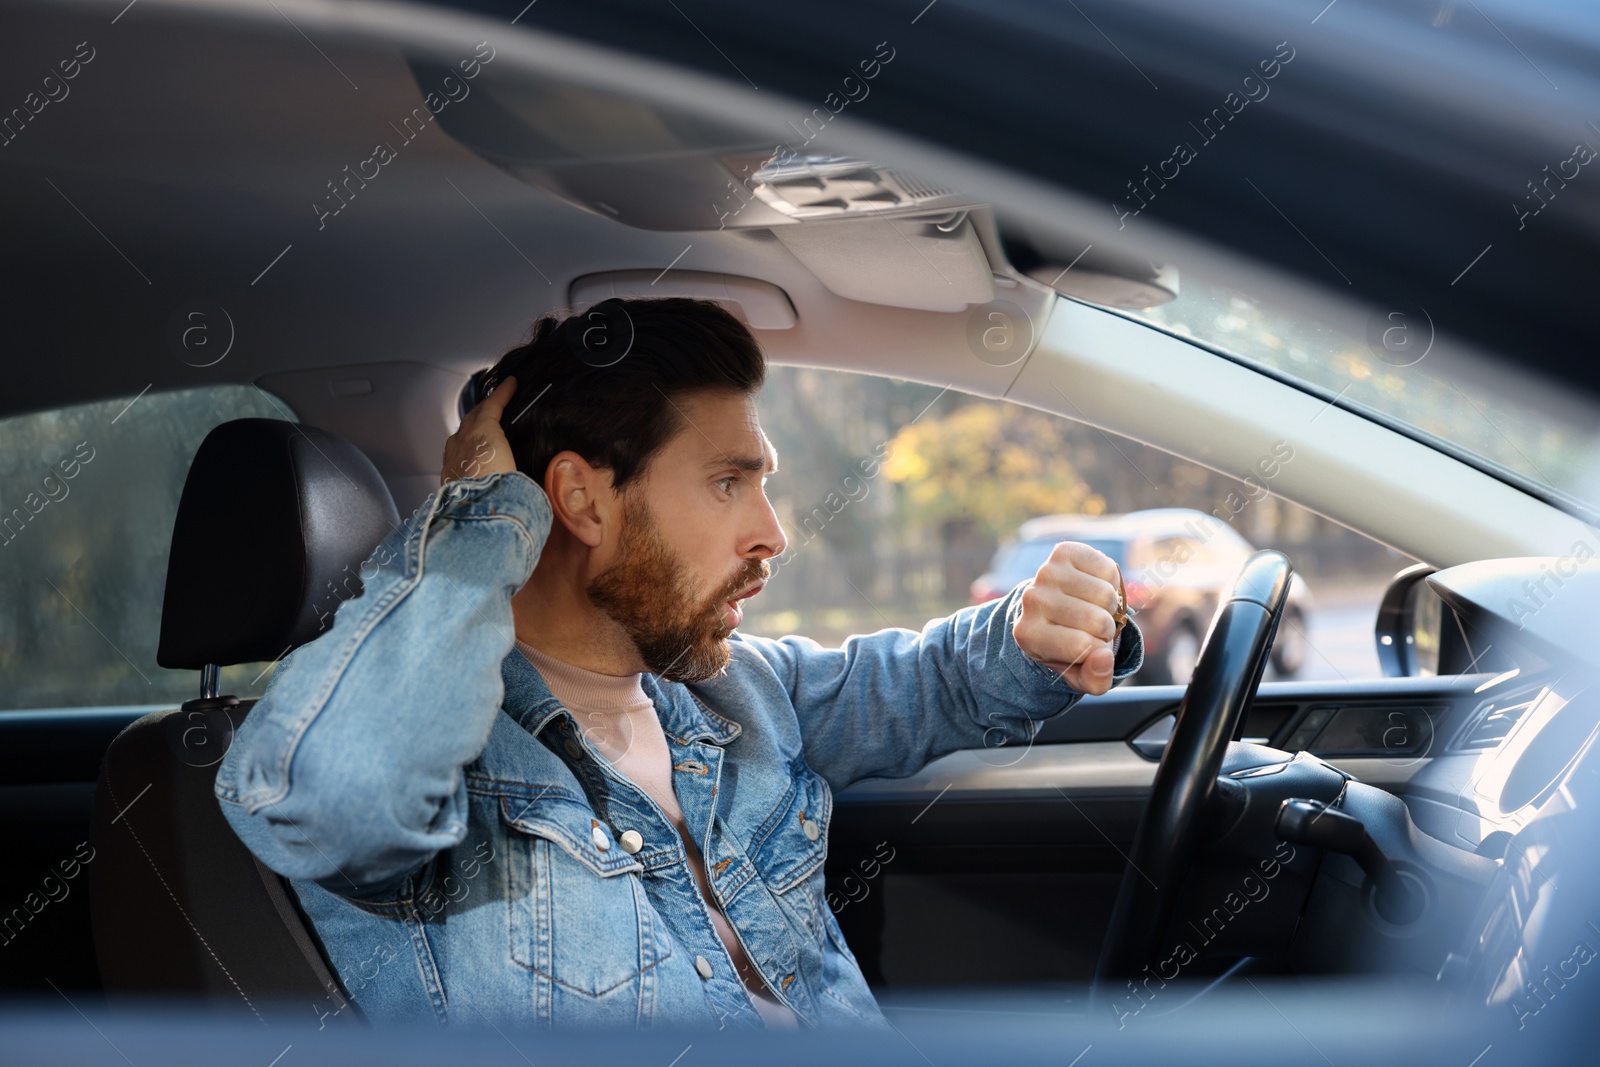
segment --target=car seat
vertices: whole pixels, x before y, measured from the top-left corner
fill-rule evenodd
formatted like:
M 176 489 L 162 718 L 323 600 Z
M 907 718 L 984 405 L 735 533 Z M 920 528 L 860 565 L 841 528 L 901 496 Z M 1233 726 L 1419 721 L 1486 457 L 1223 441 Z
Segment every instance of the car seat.
M 146 715 L 125 728 L 109 746 L 97 783 L 91 819 L 90 907 L 96 953 L 107 997 L 181 995 L 208 1000 L 226 1012 L 264 1017 L 268 1004 L 301 1001 L 342 1024 L 359 1020 L 285 880 L 257 860 L 230 828 L 212 791 L 217 765 L 254 701 L 217 693 L 221 666 L 274 661 L 327 629 L 337 605 L 360 592 L 360 564 L 400 520 L 395 503 L 376 467 L 355 445 L 323 430 L 276 419 L 248 418 L 226 422 L 209 432 L 191 463 L 175 521 L 165 587 L 157 661 L 163 668 L 201 671 L 200 695 L 176 709 Z

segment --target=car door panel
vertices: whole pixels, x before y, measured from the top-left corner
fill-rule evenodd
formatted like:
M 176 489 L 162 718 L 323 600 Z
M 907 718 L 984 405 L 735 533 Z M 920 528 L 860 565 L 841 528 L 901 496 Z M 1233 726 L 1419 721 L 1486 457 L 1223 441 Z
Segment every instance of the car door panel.
M 1045 723 L 1031 745 L 953 753 L 906 779 L 869 781 L 838 793 L 826 871 L 829 901 L 868 978 L 880 987 L 1080 979 L 1088 974 L 1156 764 L 1128 741 L 1178 710 L 1182 686 L 1129 686 L 1084 699 L 1067 714 Z M 73 884 L 52 901 L 28 877 L 48 871 L 86 840 L 93 784 L 106 747 L 123 727 L 154 707 L 69 709 L 0 714 L 0 822 L 16 850 L 0 891 L 28 914 L 7 933 L 0 988 L 44 988 L 43 976 L 68 989 L 97 986 L 85 893 Z M 1476 707 L 1472 692 L 1485 675 L 1340 683 L 1264 682 L 1243 734 L 1291 750 L 1306 748 L 1371 783 L 1398 790 Z M 1381 749 L 1389 713 L 1400 712 L 1417 736 L 1389 733 L 1393 755 Z M 1380 749 L 1363 754 L 1348 747 L 1349 738 L 1373 733 L 1375 718 Z M 1354 712 L 1369 721 L 1339 730 L 1340 719 Z M 1344 743 L 1343 749 L 1322 747 L 1323 737 Z
M 122 728 L 152 708 L 137 707 L 0 712 L 0 827 L 8 846 L 7 861 L 0 870 L 0 989 L 34 991 L 50 996 L 49 982 L 64 990 L 94 990 L 100 985 L 90 929 L 87 880 L 82 871 L 95 858 L 88 846 L 90 811 L 100 762 L 111 741 Z
M 865 781 L 838 793 L 828 866 L 829 900 L 870 981 L 885 988 L 1048 981 L 1077 982 L 1089 977 L 1161 750 L 1160 741 L 1137 750 L 1131 741 L 1176 713 L 1186 690 L 1181 686 L 1128 686 L 1082 700 L 1065 715 L 1045 723 L 1030 745 L 953 753 L 905 779 Z M 1247 712 L 1242 738 L 1292 751 L 1307 750 L 1363 780 L 1399 792 L 1481 703 L 1474 693 L 1487 674 L 1438 678 L 1397 678 L 1355 682 L 1267 682 Z

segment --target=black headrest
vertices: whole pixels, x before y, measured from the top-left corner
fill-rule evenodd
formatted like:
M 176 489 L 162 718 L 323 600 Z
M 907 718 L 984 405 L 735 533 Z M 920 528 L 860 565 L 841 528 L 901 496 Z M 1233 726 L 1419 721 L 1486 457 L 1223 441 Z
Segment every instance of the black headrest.
M 360 594 L 362 563 L 400 520 L 393 498 L 374 464 L 352 443 L 315 427 L 275 419 L 247 418 L 220 424 L 207 435 L 192 462 L 179 505 L 170 549 L 157 662 L 170 670 L 274 660 L 326 630 L 340 604 Z

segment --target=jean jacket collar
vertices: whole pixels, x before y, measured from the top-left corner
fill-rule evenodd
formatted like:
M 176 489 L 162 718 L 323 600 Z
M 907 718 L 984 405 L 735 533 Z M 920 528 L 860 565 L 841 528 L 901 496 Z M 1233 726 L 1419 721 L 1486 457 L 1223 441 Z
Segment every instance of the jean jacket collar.
M 742 729 L 740 724 L 715 713 L 703 704 L 686 684 L 665 681 L 650 673 L 641 676 L 641 686 L 656 708 L 665 732 L 681 744 L 705 740 L 722 747 L 738 737 Z M 505 657 L 501 671 L 505 688 L 504 710 L 530 734 L 538 735 L 556 716 L 568 711 L 553 694 L 542 676 L 526 657 L 519 653 Z

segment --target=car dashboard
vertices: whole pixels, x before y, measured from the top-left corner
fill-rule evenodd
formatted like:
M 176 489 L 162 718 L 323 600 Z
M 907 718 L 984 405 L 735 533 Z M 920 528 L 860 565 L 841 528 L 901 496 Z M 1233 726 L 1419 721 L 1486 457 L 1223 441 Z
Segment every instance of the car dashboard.
M 1482 663 L 1493 656 L 1500 670 L 1460 690 L 1412 775 L 1393 791 L 1403 809 L 1379 814 L 1372 802 L 1374 831 L 1393 861 L 1424 887 L 1425 914 L 1412 925 L 1393 925 L 1370 913 L 1327 908 L 1327 893 L 1313 894 L 1299 937 L 1317 945 L 1323 966 L 1335 960 L 1355 970 L 1408 971 L 1436 984 L 1466 1007 L 1484 1008 L 1518 1031 L 1552 1007 L 1575 1001 L 1562 993 L 1600 953 L 1600 847 L 1600 752 L 1600 703 L 1592 625 L 1600 589 L 1594 568 L 1576 556 L 1485 561 L 1452 568 L 1425 578 L 1444 606 L 1435 621 L 1466 662 Z M 1322 882 L 1362 885 L 1362 871 L 1346 856 L 1326 856 Z
M 1597 604 L 1586 581 L 1573 577 L 1531 617 L 1507 596 L 1556 566 L 1548 559 L 1487 561 L 1413 577 L 1438 599 L 1437 610 L 1406 613 L 1406 642 L 1443 649 L 1439 672 L 1350 682 L 1264 682 L 1245 716 L 1241 740 L 1270 760 L 1324 763 L 1347 777 L 1339 806 L 1363 821 L 1382 852 L 1423 895 L 1422 913 L 1414 922 L 1390 923 L 1374 910 L 1369 876 L 1353 857 L 1317 849 L 1301 890 L 1280 879 L 1273 908 L 1253 905 L 1218 947 L 1242 955 L 1264 950 L 1266 968 L 1304 975 L 1390 975 L 1501 1013 L 1529 1009 L 1530 984 L 1545 965 L 1571 973 L 1575 943 L 1600 947 L 1600 930 L 1572 911 L 1600 897 L 1600 806 L 1593 744 L 1600 718 L 1582 615 Z M 832 902 L 868 974 L 880 989 L 1087 980 L 1125 856 L 1185 691 L 1181 686 L 1125 686 L 1083 701 L 1045 724 L 1026 748 L 952 753 L 906 779 L 865 781 L 841 792 L 829 861 Z M 1194 921 L 1202 924 L 1221 888 L 1269 847 L 1258 837 L 1194 875 Z M 974 919 L 965 927 L 938 920 L 959 906 Z M 1018 924 L 1018 911 L 1028 899 L 1052 901 Z M 1271 915 L 1291 895 L 1298 906 Z M 926 948 L 937 926 L 939 952 Z

